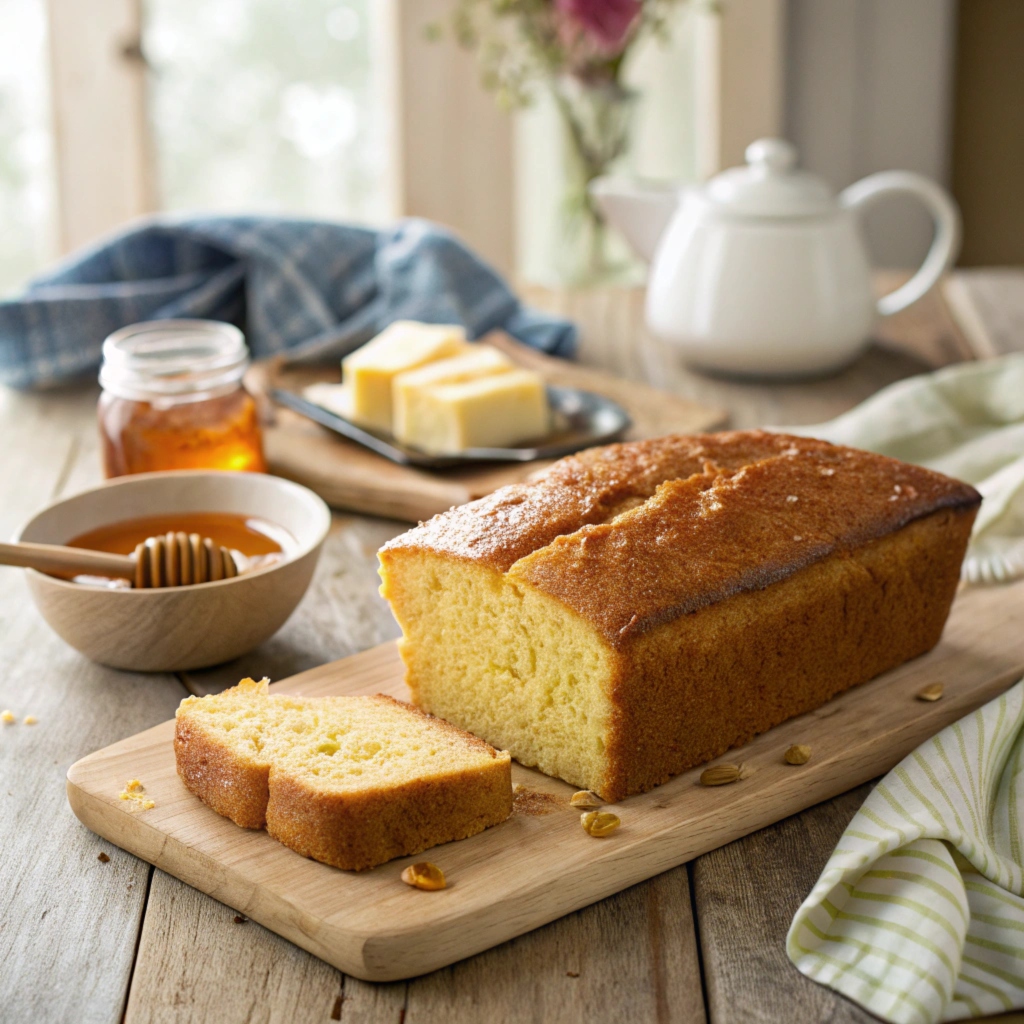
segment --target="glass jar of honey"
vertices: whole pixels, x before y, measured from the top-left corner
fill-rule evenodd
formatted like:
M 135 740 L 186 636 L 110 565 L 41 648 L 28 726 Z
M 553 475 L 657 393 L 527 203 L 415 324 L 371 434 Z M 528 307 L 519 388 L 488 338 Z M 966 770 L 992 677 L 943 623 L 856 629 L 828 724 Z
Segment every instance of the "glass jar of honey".
M 264 472 L 265 464 L 256 405 L 241 383 L 250 357 L 241 331 L 227 323 L 199 320 L 164 320 L 135 324 L 113 333 L 104 342 L 100 381 L 103 391 L 97 408 L 106 477 L 150 471 L 197 468 Z

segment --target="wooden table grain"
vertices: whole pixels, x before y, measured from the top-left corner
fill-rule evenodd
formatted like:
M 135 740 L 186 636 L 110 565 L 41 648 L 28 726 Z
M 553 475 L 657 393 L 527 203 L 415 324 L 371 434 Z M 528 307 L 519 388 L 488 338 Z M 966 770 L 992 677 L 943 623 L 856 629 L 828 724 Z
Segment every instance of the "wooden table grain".
M 73 760 L 170 717 L 182 696 L 216 691 L 246 675 L 282 677 L 397 636 L 397 628 L 377 592 L 376 549 L 405 524 L 350 515 L 338 515 L 310 591 L 289 623 L 264 646 L 226 667 L 177 675 L 138 675 L 94 666 L 51 634 L 33 608 L 18 570 L 0 569 L 0 707 L 14 711 L 19 724 L 0 726 L 0 1016 L 4 1022 L 270 1022 L 343 1021 L 352 1024 L 527 1024 L 581 1020 L 602 1024 L 869 1021 L 867 1013 L 799 975 L 784 956 L 783 939 L 790 920 L 867 791 L 853 791 L 462 963 L 408 982 L 372 985 L 344 975 L 228 908 L 101 840 L 77 823 L 64 798 L 63 775 Z M 691 372 L 643 331 L 639 291 L 607 291 L 570 294 L 531 293 L 532 302 L 570 313 L 583 325 L 582 361 L 729 409 L 736 427 L 809 423 L 832 417 L 897 379 L 965 357 L 964 343 L 938 300 L 932 298 L 886 329 L 886 337 L 843 373 L 819 381 L 770 384 L 713 379 Z M 95 388 L 84 386 L 40 394 L 0 393 L 0 536 L 8 536 L 41 505 L 99 482 L 100 469 L 94 425 Z M 21 724 L 26 713 L 38 717 L 38 725 Z

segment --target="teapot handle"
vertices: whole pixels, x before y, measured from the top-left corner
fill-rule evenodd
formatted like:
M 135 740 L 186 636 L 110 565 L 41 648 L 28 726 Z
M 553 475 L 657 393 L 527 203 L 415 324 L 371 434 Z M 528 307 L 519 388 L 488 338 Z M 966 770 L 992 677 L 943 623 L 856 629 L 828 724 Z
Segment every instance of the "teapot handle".
M 851 185 L 839 195 L 840 206 L 849 209 L 863 210 L 871 206 L 881 197 L 896 194 L 909 194 L 921 200 L 931 214 L 935 224 L 934 238 L 925 259 L 917 271 L 906 283 L 877 301 L 878 315 L 889 316 L 905 308 L 926 294 L 953 263 L 959 251 L 961 235 L 961 217 L 956 203 L 946 191 L 924 176 L 909 171 L 888 171 L 871 175 Z

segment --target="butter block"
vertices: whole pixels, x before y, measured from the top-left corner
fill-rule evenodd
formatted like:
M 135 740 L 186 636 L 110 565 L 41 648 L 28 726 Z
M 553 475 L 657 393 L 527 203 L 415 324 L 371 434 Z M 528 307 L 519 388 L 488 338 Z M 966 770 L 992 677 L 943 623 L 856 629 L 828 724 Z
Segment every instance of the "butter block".
M 392 383 L 393 432 L 396 439 L 405 444 L 417 445 L 417 424 L 428 415 L 417 410 L 425 389 L 436 385 L 460 383 L 513 370 L 515 366 L 501 351 L 491 345 L 475 344 L 462 354 L 428 364 L 417 369 L 397 374 Z
M 392 431 L 392 380 L 399 374 L 469 349 L 462 326 L 424 324 L 411 321 L 396 321 L 369 342 L 342 360 L 343 384 L 351 390 L 351 418 L 362 425 L 388 433 Z
M 454 454 L 469 448 L 514 446 L 522 442 L 544 437 L 550 430 L 550 413 L 543 381 L 539 375 L 531 371 L 517 369 L 458 383 L 440 384 L 423 387 L 414 408 L 414 417 L 404 424 L 416 447 L 433 455 Z

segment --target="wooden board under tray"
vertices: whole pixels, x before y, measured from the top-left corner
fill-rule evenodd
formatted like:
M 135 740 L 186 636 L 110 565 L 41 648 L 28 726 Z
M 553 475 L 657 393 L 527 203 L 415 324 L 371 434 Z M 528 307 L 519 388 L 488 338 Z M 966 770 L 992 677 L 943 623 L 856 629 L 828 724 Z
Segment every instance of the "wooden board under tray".
M 522 480 L 549 463 L 488 464 L 444 471 L 429 471 L 397 465 L 289 410 L 275 406 L 272 422 L 264 428 L 266 453 L 271 471 L 310 487 L 334 507 L 415 522 L 487 494 L 501 486 Z M 634 423 L 625 438 L 640 439 L 674 432 L 695 433 L 722 427 L 727 419 L 725 412 L 659 390 L 539 353 L 498 331 L 483 339 L 505 351 L 518 364 L 539 371 L 548 383 L 579 388 L 605 395 L 624 407 Z M 298 391 L 314 381 L 340 381 L 340 364 L 313 367 L 287 363 L 280 359 L 254 365 L 246 379 L 250 390 L 265 394 L 272 386 Z
M 75 813 L 91 830 L 241 912 L 351 975 L 368 980 L 391 980 L 423 974 L 496 945 L 883 774 L 928 737 L 1001 693 L 1024 674 L 1024 581 L 1009 586 L 963 590 L 956 600 L 942 641 L 932 652 L 840 696 L 819 709 L 778 726 L 722 760 L 744 761 L 755 773 L 737 784 L 711 788 L 698 785 L 699 768 L 614 807 L 623 824 L 613 835 L 598 840 L 586 834 L 568 801 L 574 787 L 513 764 L 513 778 L 528 796 L 509 820 L 476 836 L 358 873 L 341 871 L 301 857 L 261 832 L 243 830 L 212 811 L 186 790 L 176 774 L 170 721 L 84 758 L 68 771 L 68 798 Z M 276 691 L 316 695 L 383 692 L 408 698 L 396 645 L 391 643 L 276 683 Z M 427 857 L 442 867 L 451 885 L 442 892 L 425 892 L 405 886 L 398 878 L 404 866 Z M 117 796 L 129 778 L 140 778 L 156 807 L 132 814 Z M 793 743 L 809 744 L 813 756 L 803 767 L 786 765 L 782 754 Z M 944 683 L 944 696 L 933 704 L 914 699 L 923 686 Z

